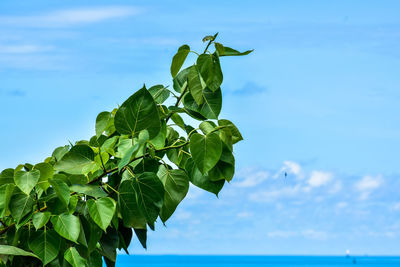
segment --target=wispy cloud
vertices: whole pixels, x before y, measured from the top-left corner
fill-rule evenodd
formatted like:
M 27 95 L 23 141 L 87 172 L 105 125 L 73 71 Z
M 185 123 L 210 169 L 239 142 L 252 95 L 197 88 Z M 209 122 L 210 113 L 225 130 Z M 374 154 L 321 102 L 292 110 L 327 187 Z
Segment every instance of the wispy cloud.
M 318 231 L 311 229 L 306 229 L 308 230 L 298 231 L 282 231 L 280 230 L 268 232 L 267 235 L 269 238 L 284 239 L 295 237 L 299 237 L 300 236 L 309 239 L 319 240 L 323 240 L 327 239 L 328 236 L 326 232 L 322 231 Z
M 302 234 L 305 238 L 319 240 L 323 240 L 327 239 L 327 233 L 322 231 L 316 231 L 312 229 L 309 229 L 304 231 L 303 230 Z
M 265 171 L 250 169 L 243 169 L 237 173 L 235 182 L 233 184 L 234 186 L 239 187 L 253 187 L 257 185 L 258 185 L 264 181 L 269 177 L 269 173 Z
M 354 184 L 355 189 L 361 193 L 360 195 L 360 199 L 363 200 L 367 199 L 371 193 L 373 191 L 380 187 L 383 183 L 383 179 L 382 175 L 372 176 L 366 175 Z
M 290 187 L 286 187 L 278 188 L 270 190 L 260 191 L 252 193 L 249 194 L 249 199 L 252 201 L 260 203 L 268 203 L 280 198 L 295 197 L 299 193 L 303 191 L 304 192 L 305 192 L 303 186 L 302 188 L 300 184 Z
M 0 45 L 0 54 L 25 54 L 41 52 L 47 51 L 52 49 L 52 47 L 50 46 L 27 45 L 26 45 Z
M 395 203 L 392 208 L 392 209 L 396 211 L 400 211 L 400 202 L 396 203 Z
M 333 176 L 331 173 L 327 172 L 317 171 L 313 171 L 308 181 L 309 186 L 314 187 L 319 187 L 325 185 L 331 181 L 333 177 Z
M 342 202 L 338 202 L 336 205 L 336 208 L 341 209 L 346 208 L 348 205 L 348 203 L 343 201 Z
M 237 215 L 238 218 L 241 218 L 246 219 L 244 218 L 249 218 L 253 217 L 254 214 L 251 212 L 245 211 L 241 211 L 243 212 L 239 212 Z
M 304 176 L 302 169 L 299 163 L 292 161 L 284 161 L 282 167 L 274 176 L 275 179 L 282 175 L 283 173 L 292 174 L 296 176 L 298 178 L 303 178 Z
M 27 27 L 65 27 L 83 24 L 95 23 L 111 19 L 127 17 L 140 13 L 140 8 L 129 6 L 100 6 L 102 7 L 72 9 L 60 10 L 44 14 L 31 16 L 0 16 L 0 25 L 7 25 Z
M 297 235 L 299 234 L 293 231 L 284 231 L 278 230 L 276 231 L 272 231 L 267 233 L 267 236 L 271 238 L 289 238 Z

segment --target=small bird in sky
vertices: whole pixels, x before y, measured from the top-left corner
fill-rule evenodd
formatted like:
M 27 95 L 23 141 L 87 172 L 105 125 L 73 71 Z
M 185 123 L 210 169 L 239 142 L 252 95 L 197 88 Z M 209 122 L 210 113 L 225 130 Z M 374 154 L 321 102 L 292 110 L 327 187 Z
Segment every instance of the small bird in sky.
M 286 179 L 287 177 L 287 172 L 284 173 L 285 177 Z

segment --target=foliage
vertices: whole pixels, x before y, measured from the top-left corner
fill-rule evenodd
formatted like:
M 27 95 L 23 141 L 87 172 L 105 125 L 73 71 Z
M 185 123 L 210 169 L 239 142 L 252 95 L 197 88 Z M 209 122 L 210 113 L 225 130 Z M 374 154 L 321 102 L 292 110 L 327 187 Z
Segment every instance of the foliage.
M 207 45 L 202 55 L 192 51 L 188 45 L 181 46 L 171 62 L 171 73 L 175 92 L 162 85 L 156 85 L 148 89 L 144 86 L 132 95 L 117 109 L 101 112 L 97 117 L 95 126 L 96 134 L 89 141 L 85 140 L 55 149 L 52 156 L 35 165 L 27 163 L 1 172 L 0 177 L 0 266 L 102 266 L 103 259 L 109 267 L 115 265 L 117 248 L 127 251 L 134 232 L 142 245 L 146 248 L 147 228 L 154 230 L 158 216 L 164 224 L 169 219 L 188 192 L 189 183 L 218 195 L 225 182 L 233 178 L 235 163 L 232 146 L 243 138 L 233 123 L 225 119 L 218 119 L 222 104 L 221 84 L 223 79 L 219 57 L 246 55 L 252 51 L 239 52 L 214 41 L 217 35 L 204 37 Z M 181 70 L 188 56 L 197 56 L 196 63 Z M 189 116 L 200 123 L 196 129 L 187 123 Z M 211 44 L 215 44 L 215 53 L 208 52 Z M 171 97 L 176 98 L 174 106 Z

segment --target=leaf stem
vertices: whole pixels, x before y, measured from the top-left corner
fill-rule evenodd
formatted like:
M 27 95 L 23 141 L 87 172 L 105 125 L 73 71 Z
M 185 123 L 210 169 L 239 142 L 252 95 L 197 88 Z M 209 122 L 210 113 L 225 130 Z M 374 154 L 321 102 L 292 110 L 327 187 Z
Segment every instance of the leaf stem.
M 178 107 L 182 99 L 186 92 L 188 87 L 187 82 L 186 85 L 180 96 L 178 97 L 176 102 L 175 107 Z M 168 121 L 174 113 L 170 113 L 166 119 L 166 124 Z
M 207 52 L 208 49 L 212 42 L 214 42 L 214 41 L 216 38 L 218 34 L 217 32 L 210 41 L 209 39 L 209 41 L 203 53 L 203 54 Z
M 103 171 L 106 171 L 106 168 L 103 161 L 101 151 L 101 147 L 99 147 L 99 157 L 102 165 Z

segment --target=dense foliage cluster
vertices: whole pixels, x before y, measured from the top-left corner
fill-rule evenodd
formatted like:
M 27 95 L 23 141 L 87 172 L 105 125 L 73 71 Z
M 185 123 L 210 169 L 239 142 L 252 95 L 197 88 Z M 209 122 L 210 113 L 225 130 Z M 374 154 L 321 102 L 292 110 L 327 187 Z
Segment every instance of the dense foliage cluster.
M 173 58 L 171 66 L 171 73 L 173 80 L 173 91 L 162 85 L 153 86 L 148 89 L 144 86 L 127 99 L 121 106 L 110 112 L 101 112 L 97 117 L 95 126 L 96 134 L 88 141 L 84 140 L 55 149 L 52 156 L 37 164 L 22 164 L 13 169 L 4 169 L 0 175 L 0 266 L 102 266 L 103 258 L 108 266 L 114 266 L 118 249 L 127 250 L 134 233 L 145 248 L 147 227 L 153 230 L 158 217 L 165 223 L 189 191 L 189 183 L 215 194 L 221 190 L 225 182 L 233 179 L 235 164 L 233 145 L 243 139 L 240 132 L 231 121 L 218 118 L 222 103 L 221 85 L 223 77 L 220 65 L 220 57 L 246 55 L 252 51 L 240 52 L 216 42 L 216 35 L 205 37 L 203 41 L 208 43 L 202 54 L 191 51 L 188 45 L 181 46 Z M 190 52 L 197 56 L 195 64 L 181 70 Z M 199 122 L 198 128 L 185 123 L 189 116 Z M 211 53 L 209 49 L 213 43 L 216 51 Z M 171 102 L 171 96 L 177 99 Z

